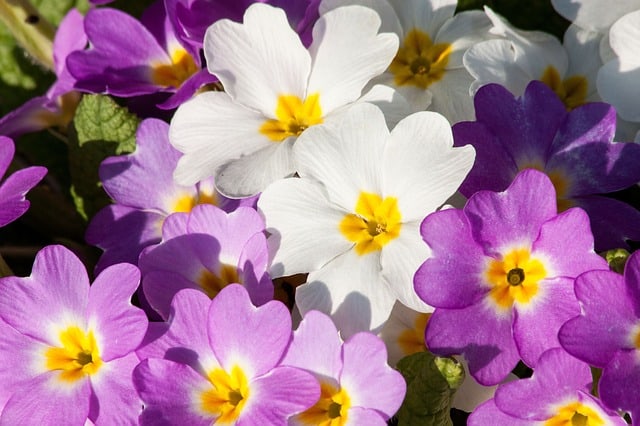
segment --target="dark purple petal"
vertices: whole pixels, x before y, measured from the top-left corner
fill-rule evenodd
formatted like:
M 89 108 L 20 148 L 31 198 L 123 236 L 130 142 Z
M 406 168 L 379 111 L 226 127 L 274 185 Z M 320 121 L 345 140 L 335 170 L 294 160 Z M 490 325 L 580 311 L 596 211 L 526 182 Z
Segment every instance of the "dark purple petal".
M 617 248 L 623 248 L 630 249 L 627 240 L 640 241 L 640 211 L 624 202 L 603 196 L 593 195 L 588 196 L 572 198 L 572 200 L 576 205 L 584 209 L 589 216 L 591 227 L 594 237 L 596 251 L 602 251 Z
M 609 408 L 613 410 L 619 410 L 631 412 L 632 421 L 635 422 L 640 419 L 640 364 L 639 349 L 618 351 L 611 360 L 604 368 L 598 386 L 598 392 L 603 403 Z

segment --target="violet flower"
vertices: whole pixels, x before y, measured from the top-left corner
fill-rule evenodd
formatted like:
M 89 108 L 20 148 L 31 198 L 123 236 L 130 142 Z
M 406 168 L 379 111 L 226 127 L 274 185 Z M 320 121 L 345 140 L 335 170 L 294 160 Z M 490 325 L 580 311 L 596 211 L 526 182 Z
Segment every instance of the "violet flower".
M 139 419 L 140 425 L 171 424 L 209 425 L 213 423 L 245 425 L 285 425 L 287 418 L 309 408 L 319 398 L 320 390 L 314 376 L 300 369 L 281 365 L 280 361 L 291 340 L 291 314 L 281 302 L 271 301 L 258 308 L 253 306 L 245 289 L 237 284 L 225 287 L 213 301 L 201 292 L 190 289 L 181 290 L 173 299 L 171 317 L 167 326 L 151 327 L 150 342 L 137 352 L 143 360 L 133 372 L 134 384 L 146 406 Z M 163 328 L 167 331 L 158 338 L 153 339 Z
M 432 250 L 432 256 L 421 265 L 414 278 L 416 292 L 427 303 L 436 308 L 427 325 L 426 342 L 430 351 L 441 356 L 463 354 L 468 363 L 471 375 L 482 385 L 492 385 L 501 382 L 521 359 L 533 369 L 544 350 L 560 346 L 556 334 L 563 323 L 579 313 L 579 306 L 573 291 L 573 279 L 583 272 L 594 269 L 609 269 L 606 261 L 594 252 L 588 217 L 583 210 L 575 207 L 557 215 L 555 191 L 549 177 L 535 170 L 524 170 L 504 192 L 479 191 L 469 199 L 463 210 L 451 209 L 438 211 L 426 217 L 421 226 L 422 237 Z
M 640 144 L 612 142 L 616 125 L 615 110 L 606 103 L 588 103 L 568 112 L 560 99 L 543 83 L 534 80 L 527 87 L 523 97 L 517 98 L 500 85 L 490 84 L 479 89 L 474 99 L 477 121 L 458 123 L 452 127 L 456 146 L 471 144 L 476 148 L 476 163 L 459 190 L 468 197 L 479 190 L 503 191 L 521 169 L 532 168 L 545 172 L 551 179 L 555 187 L 560 212 L 574 206 L 580 206 L 589 214 L 597 251 L 620 247 L 628 248 L 627 239 L 640 240 L 640 212 L 623 202 L 601 195 L 629 187 L 640 181 Z
M 636 252 L 628 258 L 624 272 L 624 276 L 610 271 L 589 271 L 576 278 L 575 291 L 582 309 L 580 315 L 568 321 L 559 331 L 559 339 L 562 347 L 577 358 L 603 370 L 598 386 L 598 393 L 604 404 L 611 409 L 629 411 L 634 422 L 640 421 L 640 253 Z
M 133 265 L 119 264 L 104 270 L 91 286 L 84 265 L 73 253 L 61 246 L 47 246 L 36 255 L 31 276 L 25 278 L 9 277 L 0 279 L 0 374 L 0 408 L 6 400 L 0 420 L 0 424 L 6 424 L 75 425 L 83 425 L 87 419 L 98 424 L 132 424 L 143 406 L 133 386 L 131 375 L 139 360 L 134 351 L 142 340 L 147 328 L 147 319 L 143 311 L 131 305 L 130 299 L 139 282 L 139 271 Z

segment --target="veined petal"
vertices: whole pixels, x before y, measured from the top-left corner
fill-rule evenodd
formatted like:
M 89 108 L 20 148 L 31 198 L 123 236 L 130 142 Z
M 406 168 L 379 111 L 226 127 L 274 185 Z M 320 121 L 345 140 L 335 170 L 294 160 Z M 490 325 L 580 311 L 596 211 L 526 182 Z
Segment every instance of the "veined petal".
M 398 48 L 398 37 L 391 33 L 377 34 L 381 19 L 373 10 L 360 6 L 346 6 L 329 11 L 318 20 L 313 29 L 313 42 L 309 49 L 313 62 L 309 83 L 308 93 L 321 93 L 320 102 L 325 115 L 339 107 L 354 101 L 360 96 L 365 85 L 374 77 L 380 74 L 388 67 Z
M 311 58 L 298 36 L 290 27 L 284 11 L 266 4 L 255 3 L 245 11 L 243 25 L 226 19 L 220 20 L 207 29 L 204 41 L 204 51 L 209 71 L 218 77 L 228 94 L 234 101 L 263 113 L 266 117 L 275 118 L 276 105 L 278 97 L 283 94 L 294 95 L 303 100 L 307 94 L 306 88 L 311 66 Z
M 434 44 L 445 43 L 450 44 L 450 51 L 447 65 L 447 69 L 459 68 L 463 66 L 462 59 L 463 55 L 471 46 L 475 45 L 484 40 L 493 37 L 489 32 L 492 26 L 491 22 L 486 15 L 481 11 L 465 11 L 457 14 L 445 22 L 434 37 Z
M 413 28 L 417 28 L 430 34 L 434 35 L 447 19 L 451 18 L 454 14 L 457 3 L 455 0 L 435 0 L 427 2 L 420 0 L 389 0 L 398 15 L 406 34 Z
M 605 102 L 611 103 L 616 109 L 621 118 L 629 121 L 640 122 L 640 111 L 638 98 L 640 100 L 640 87 L 637 83 L 640 79 L 640 65 L 633 69 L 623 70 L 624 66 L 620 58 L 616 58 L 603 66 L 598 73 L 596 84 L 599 92 Z
M 258 131 L 265 119 L 258 113 L 233 102 L 228 94 L 220 92 L 206 92 L 181 105 L 176 112 L 172 120 L 169 133 L 169 138 L 172 145 L 185 154 L 180 160 L 174 174 L 175 179 L 182 185 L 193 185 L 199 181 L 214 175 L 217 169 L 229 161 L 254 152 L 272 143 Z
M 265 218 L 271 248 L 275 250 L 270 273 L 272 277 L 277 277 L 309 272 L 319 269 L 336 256 L 344 252 L 354 245 L 339 232 L 339 225 L 348 211 L 342 211 L 330 204 L 322 187 L 316 183 L 303 179 L 292 178 L 275 182 L 264 191 L 259 199 L 258 206 Z
M 551 0 L 554 9 L 561 15 L 575 24 L 583 28 L 590 29 L 605 33 L 614 22 L 624 15 L 635 10 L 640 9 L 640 0 L 617 0 L 614 8 L 608 2 L 594 1 L 580 1 L 577 8 L 575 0 Z
M 381 33 L 391 32 L 396 34 L 400 37 L 402 37 L 403 31 L 397 15 L 390 3 L 386 0 L 323 0 L 319 6 L 319 11 L 321 16 L 329 11 L 343 6 L 352 5 L 359 5 L 367 7 L 376 11 L 381 19 L 381 25 L 379 31 Z

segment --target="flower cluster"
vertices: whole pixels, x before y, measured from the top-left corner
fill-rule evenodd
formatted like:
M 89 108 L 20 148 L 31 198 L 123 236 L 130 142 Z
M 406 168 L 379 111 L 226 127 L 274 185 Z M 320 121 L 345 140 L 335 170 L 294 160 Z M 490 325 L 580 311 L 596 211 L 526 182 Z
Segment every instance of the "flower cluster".
M 137 6 L 94 0 L 75 10 L 65 6 L 53 23 L 26 0 L 0 1 L 0 19 L 24 50 L 48 72 L 40 93 L 0 117 L 0 214 L 8 244 L 0 244 L 0 424 L 283 425 L 353 426 L 398 424 L 621 425 L 640 422 L 640 239 L 640 103 L 640 1 L 627 0 L 612 8 L 603 0 L 552 0 L 548 7 L 571 22 L 550 33 L 540 28 L 519 28 L 500 9 L 461 0 L 145 0 Z

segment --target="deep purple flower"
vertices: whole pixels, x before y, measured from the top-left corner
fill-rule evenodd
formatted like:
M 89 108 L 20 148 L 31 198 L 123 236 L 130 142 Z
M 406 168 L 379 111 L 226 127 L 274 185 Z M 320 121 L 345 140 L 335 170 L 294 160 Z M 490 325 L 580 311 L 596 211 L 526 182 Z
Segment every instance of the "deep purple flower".
M 416 292 L 427 303 L 436 308 L 427 325 L 426 336 L 427 347 L 436 354 L 446 356 L 462 353 L 468 361 L 470 373 L 480 384 L 493 385 L 503 380 L 520 359 L 534 368 L 542 352 L 558 345 L 557 332 L 563 323 L 580 312 L 573 290 L 573 279 L 584 271 L 607 268 L 607 262 L 595 253 L 587 215 L 579 207 L 557 214 L 555 191 L 549 177 L 535 170 L 524 170 L 504 192 L 479 191 L 469 199 L 463 210 L 453 209 L 438 211 L 426 217 L 421 226 L 422 236 L 433 252 L 417 271 L 414 278 Z
M 70 72 L 76 79 L 75 89 L 95 93 L 107 93 L 122 97 L 127 97 L 164 92 L 174 93 L 171 97 L 157 107 L 165 109 L 173 109 L 188 99 L 203 85 L 218 80 L 202 67 L 198 49 L 183 41 L 175 32 L 166 14 L 162 0 L 157 0 L 145 13 L 140 21 L 116 9 L 106 8 L 91 9 L 85 17 L 84 26 L 90 45 L 89 49 L 72 53 L 67 59 L 67 66 Z
M 532 81 L 521 98 L 516 98 L 502 86 L 490 84 L 479 89 L 474 99 L 477 121 L 457 123 L 453 128 L 455 146 L 470 144 L 476 148 L 476 163 L 459 190 L 468 197 L 479 190 L 503 191 L 521 169 L 532 168 L 545 172 L 554 183 L 560 212 L 574 206 L 580 206 L 589 214 L 597 251 L 628 246 L 625 239 L 640 240 L 640 212 L 625 203 L 601 195 L 626 188 L 640 181 L 640 144 L 613 142 L 616 122 L 615 110 L 606 103 L 589 103 L 568 112 L 559 98 L 544 83 Z
M 131 375 L 139 360 L 135 352 L 146 332 L 148 321 L 142 310 L 131 305 L 131 295 L 138 286 L 140 275 L 136 267 L 128 264 L 115 265 L 103 271 L 95 280 L 91 286 L 84 265 L 72 252 L 61 246 L 48 246 L 37 253 L 31 276 L 25 278 L 9 277 L 0 279 L 0 391 L 0 408 L 6 400 L 0 424 L 56 424 L 83 425 L 87 419 L 97 424 L 133 424 L 142 406 L 134 388 Z
M 596 367 L 603 369 L 601 378 L 598 384 L 598 392 L 604 404 L 614 410 L 630 411 L 634 423 L 640 420 L 640 253 L 636 252 L 629 257 L 625 267 L 624 276 L 610 271 L 589 271 L 576 278 L 575 291 L 582 308 L 580 315 L 570 320 L 560 328 L 559 339 L 562 347 L 576 357 Z
M 168 217 L 163 226 L 163 242 L 148 248 L 140 254 L 139 265 L 141 270 L 144 295 L 149 304 L 165 319 L 169 316 L 171 300 L 178 291 L 185 288 L 192 288 L 202 291 L 212 299 L 226 286 L 232 283 L 240 283 L 247 289 L 253 304 L 260 306 L 273 298 L 274 291 L 272 282 L 267 271 L 269 260 L 264 221 L 255 209 L 247 207 L 240 207 L 233 212 L 228 214 L 213 205 L 198 205 L 189 213 L 177 213 Z
M 42 180 L 47 171 L 45 167 L 37 166 L 33 166 L 19 170 L 8 176 L 0 185 L 0 227 L 4 226 L 15 220 L 26 212 L 30 205 L 29 201 L 25 198 L 26 193 Z M 4 176 L 14 156 L 15 148 L 13 141 L 7 137 L 0 136 L 0 178 Z
M 554 348 L 543 353 L 532 377 L 507 383 L 498 387 L 494 398 L 479 406 L 468 419 L 468 426 L 491 426 L 495 425 L 526 426 L 578 425 L 591 426 L 600 425 L 625 426 L 626 422 L 617 414 L 604 408 L 598 400 L 589 394 L 592 380 L 591 372 L 588 365 L 577 360 L 559 348 Z
M 136 133 L 137 146 L 135 152 L 129 155 L 109 157 L 102 162 L 99 173 L 104 189 L 116 203 L 101 210 L 92 218 L 85 236 L 88 243 L 105 250 L 96 267 L 98 271 L 109 265 L 121 262 L 137 264 L 140 252 L 147 246 L 159 243 L 162 237 L 162 223 L 169 214 L 177 212 L 188 212 L 196 205 L 205 203 L 217 205 L 225 211 L 232 211 L 239 206 L 254 206 L 256 198 L 232 200 L 220 195 L 215 189 L 211 178 L 192 186 L 183 186 L 175 184 L 172 174 L 181 154 L 169 144 L 168 135 L 169 124 L 156 119 L 148 119 L 141 122 Z
M 213 423 L 245 425 L 285 425 L 287 418 L 307 409 L 318 399 L 320 392 L 318 384 L 313 375 L 297 368 L 279 365 L 291 339 L 291 317 L 287 308 L 280 302 L 272 301 L 256 308 L 251 302 L 245 289 L 237 284 L 225 287 L 213 301 L 201 292 L 190 289 L 181 290 L 173 299 L 171 316 L 167 326 L 161 325 L 150 330 L 149 343 L 138 351 L 142 361 L 134 371 L 132 379 L 146 407 L 140 417 L 140 424 L 174 424 L 209 425 Z M 153 339 L 163 328 L 167 330 L 159 338 Z

